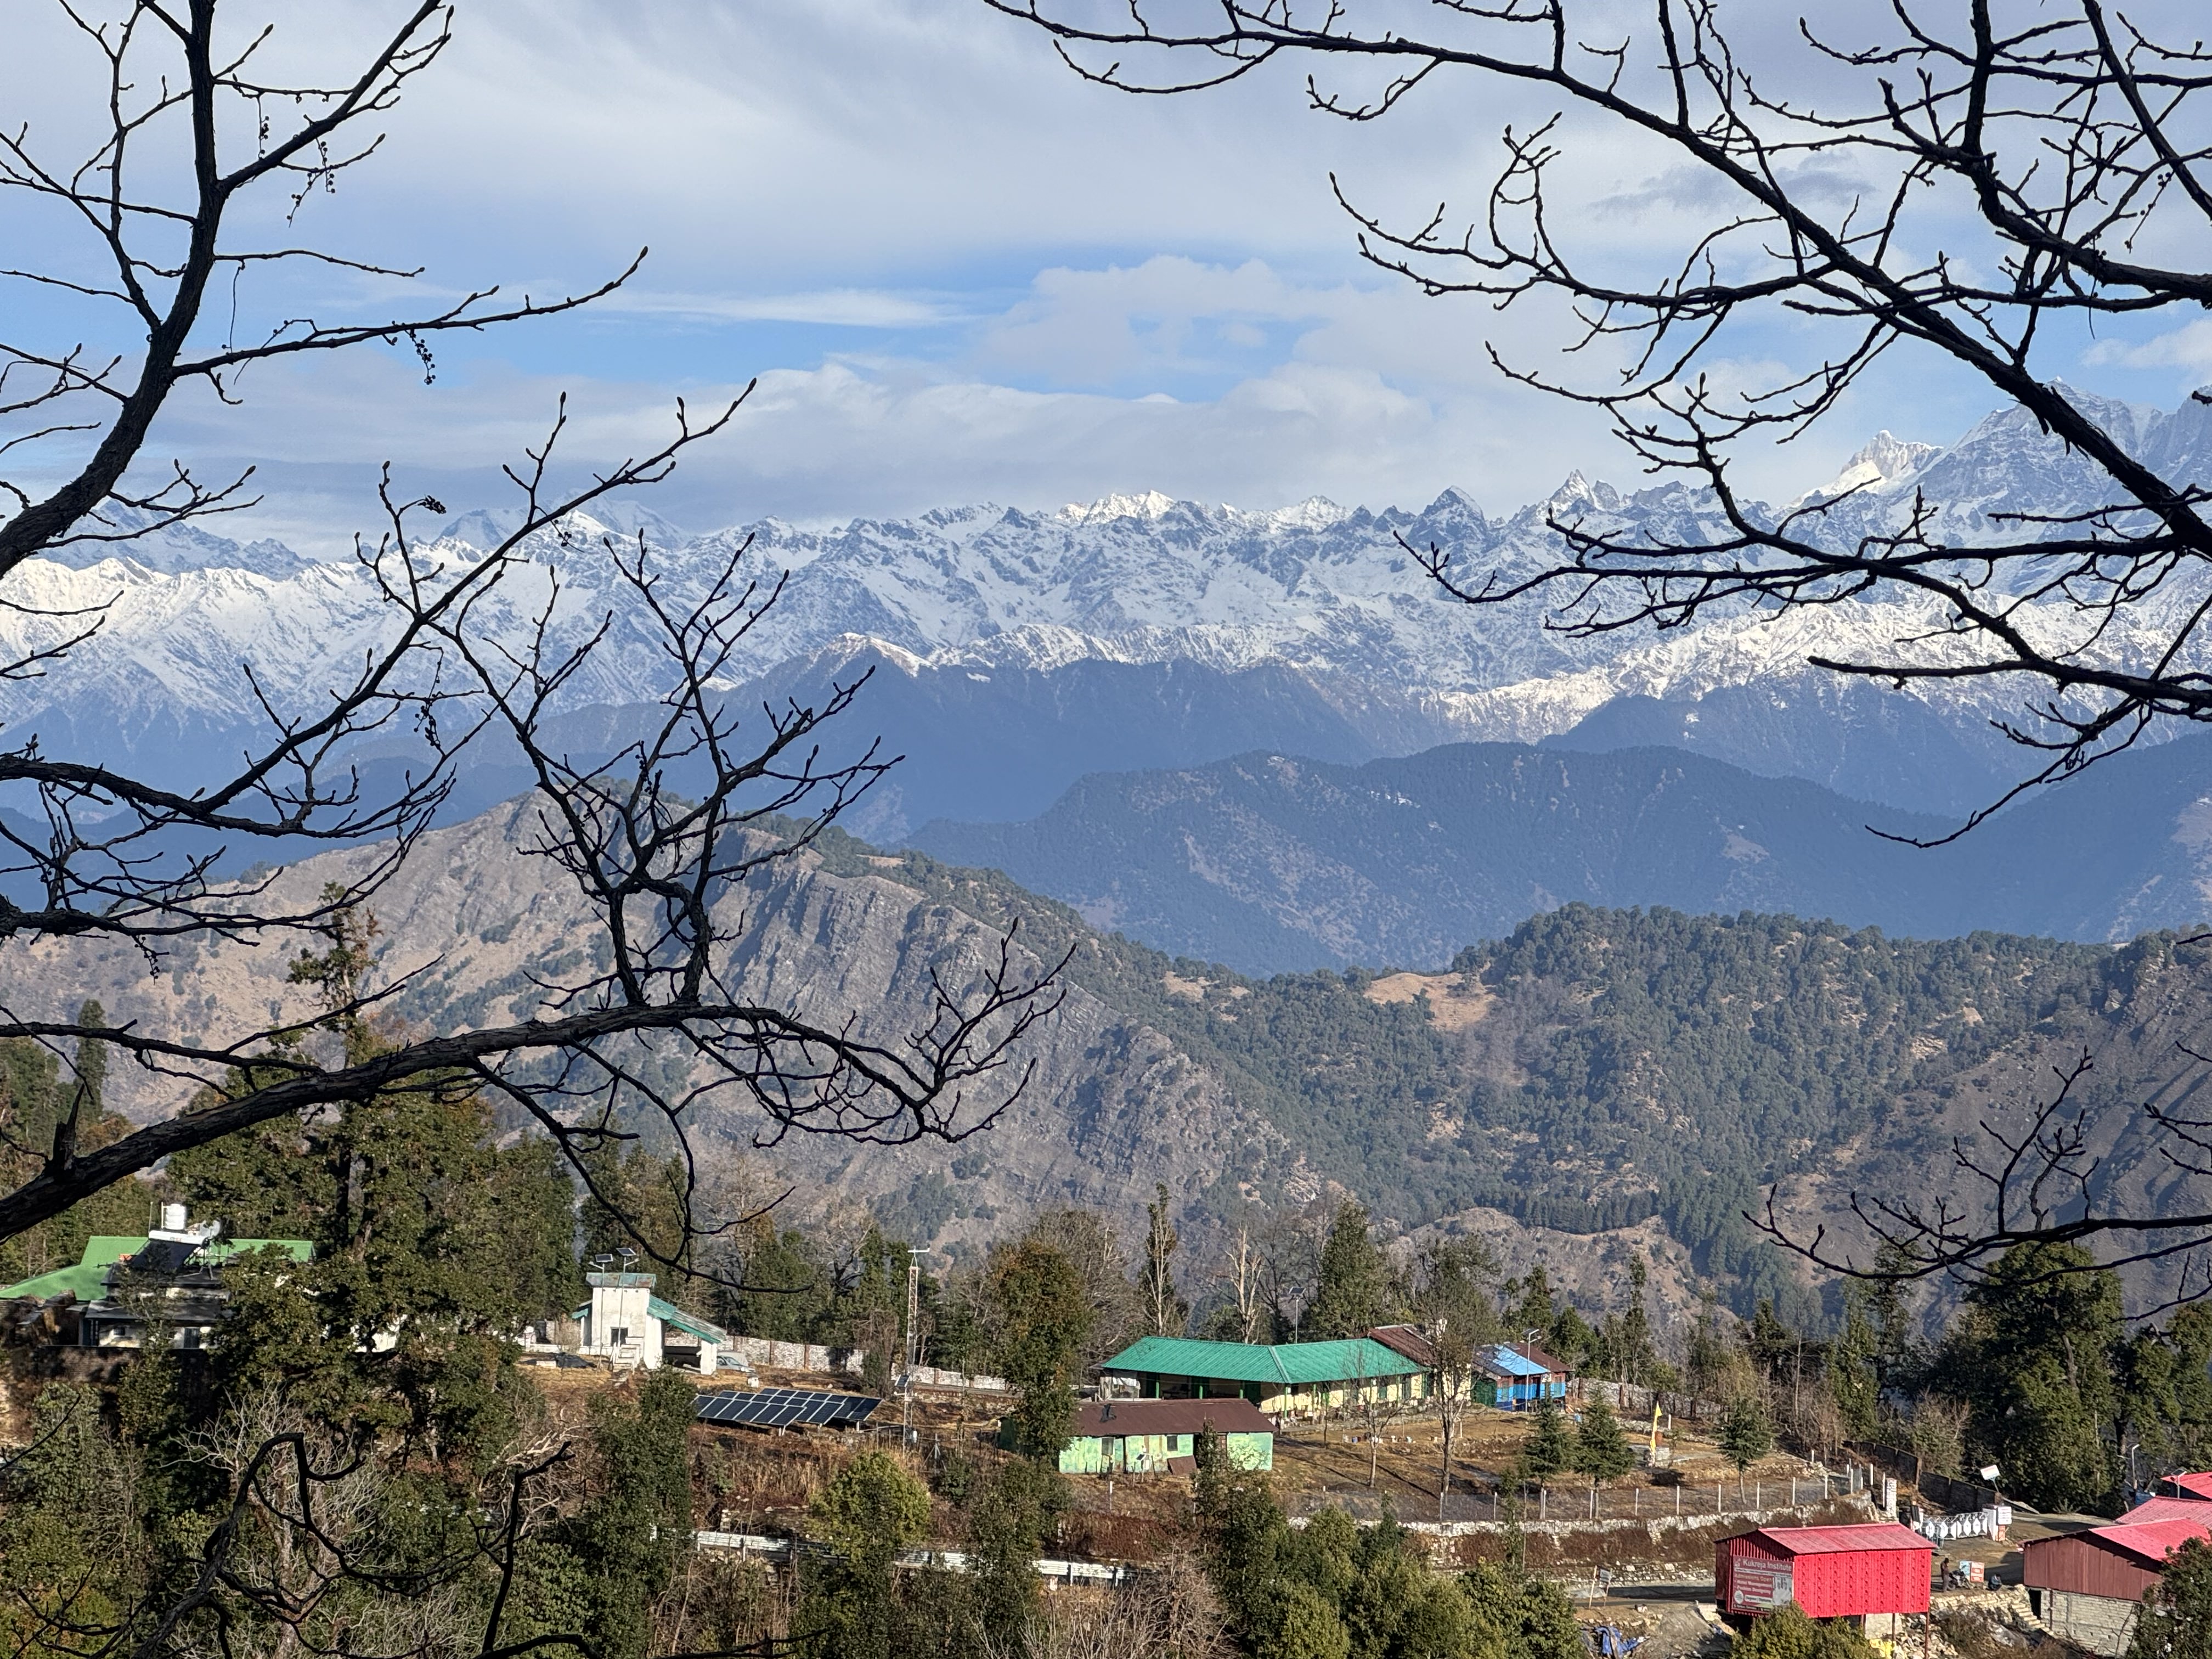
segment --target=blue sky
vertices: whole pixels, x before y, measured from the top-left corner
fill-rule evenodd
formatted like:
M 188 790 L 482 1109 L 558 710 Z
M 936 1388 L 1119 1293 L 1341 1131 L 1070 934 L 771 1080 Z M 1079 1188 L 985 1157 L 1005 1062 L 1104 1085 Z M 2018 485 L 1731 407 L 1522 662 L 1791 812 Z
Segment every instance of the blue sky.
M 1454 484 L 1500 511 L 1545 495 L 1571 469 L 1636 482 L 1594 419 L 1503 380 L 1486 362 L 1485 341 L 1542 363 L 1569 337 L 1565 319 L 1534 307 L 1501 319 L 1477 301 L 1425 299 L 1359 261 L 1328 177 L 1389 212 L 1480 198 L 1501 125 L 1543 114 L 1469 82 L 1426 93 L 1389 122 L 1358 128 L 1306 113 L 1296 75 L 1284 72 L 1198 98 L 1138 100 L 1084 85 L 1060 67 L 1043 39 L 971 0 L 665 0 L 650 8 L 520 0 L 460 14 L 454 48 L 392 118 L 384 153 L 302 211 L 301 226 L 345 252 L 425 267 L 429 297 L 494 280 L 541 294 L 592 283 L 649 243 L 649 263 L 627 292 L 581 317 L 440 343 L 437 384 L 424 387 L 410 356 L 375 351 L 252 376 L 244 409 L 179 406 L 155 434 L 169 452 L 259 467 L 270 499 L 251 526 L 329 550 L 356 524 L 377 460 L 463 507 L 495 500 L 495 473 L 569 393 L 579 460 L 622 454 L 661 429 L 674 396 L 708 401 L 759 375 L 756 404 L 731 434 L 689 463 L 656 504 L 699 528 L 771 514 L 818 520 L 988 499 L 1031 508 L 1144 488 L 1266 507 L 1320 494 L 1352 503 L 1418 505 Z M 1984 410 L 1980 388 L 1900 358 L 1796 450 L 1745 458 L 1753 486 L 1782 495 L 1820 482 L 1877 428 L 1944 442 Z M 1707 209 L 1611 134 L 1577 133 L 1569 176 L 1605 253 L 1627 260 L 1667 246 Z M 2211 328 L 2149 343 L 2054 342 L 2051 371 L 2117 395 L 2170 404 L 2212 364 Z M 353 278 L 289 285 L 257 276 L 240 296 L 243 316 L 389 314 L 397 285 Z M 57 33 L 0 66 L 0 94 L 57 138 L 71 121 L 68 44 Z M 286 49 L 342 62 L 394 9 L 335 0 L 287 14 Z M 1809 350 L 1803 329 L 1778 323 L 1731 342 L 1718 369 L 1753 378 Z M 11 294 L 16 321 L 75 326 Z

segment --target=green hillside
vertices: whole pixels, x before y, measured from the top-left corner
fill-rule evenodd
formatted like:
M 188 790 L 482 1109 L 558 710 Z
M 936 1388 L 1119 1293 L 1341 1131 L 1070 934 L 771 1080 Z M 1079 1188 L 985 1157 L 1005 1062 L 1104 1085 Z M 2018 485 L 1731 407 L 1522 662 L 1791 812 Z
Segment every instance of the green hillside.
M 1707 1273 L 1747 1304 L 1761 1292 L 1790 1297 L 1778 1254 L 1756 1246 L 1740 1218 L 1760 1184 L 1882 1150 L 1946 1145 L 1944 1132 L 1897 1105 L 1903 1093 L 1942 1095 L 1994 1054 L 2032 1036 L 2084 1030 L 2127 991 L 2137 951 L 1982 933 L 1954 940 L 1918 941 L 1778 915 L 1702 916 L 1571 905 L 1523 923 L 1504 939 L 1462 950 L 1443 982 L 1486 1003 L 1484 1018 L 1457 1031 L 1431 1021 L 1426 1001 L 1378 1002 L 1365 970 L 1249 977 L 1091 931 L 1067 908 L 1025 892 L 998 872 L 956 869 L 910 852 L 897 862 L 839 837 L 824 850 L 834 868 L 889 877 L 1000 926 L 1018 915 L 1030 944 L 1051 955 L 1073 947 L 1070 975 L 1129 1016 L 1159 1029 L 1264 1113 L 1317 1173 L 1344 1183 L 1380 1215 L 1409 1226 L 1481 1204 L 1552 1226 L 1585 1232 L 1661 1215 Z

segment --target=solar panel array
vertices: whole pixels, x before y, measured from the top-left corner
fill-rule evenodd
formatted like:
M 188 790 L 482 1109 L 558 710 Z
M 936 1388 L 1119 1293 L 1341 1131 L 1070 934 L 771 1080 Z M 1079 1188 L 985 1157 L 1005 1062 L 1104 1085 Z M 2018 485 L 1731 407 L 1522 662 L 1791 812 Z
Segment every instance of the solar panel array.
M 822 1391 L 776 1388 L 757 1391 L 702 1394 L 695 1409 L 697 1421 L 761 1427 L 812 1426 L 849 1427 L 861 1425 L 882 1402 L 878 1398 Z

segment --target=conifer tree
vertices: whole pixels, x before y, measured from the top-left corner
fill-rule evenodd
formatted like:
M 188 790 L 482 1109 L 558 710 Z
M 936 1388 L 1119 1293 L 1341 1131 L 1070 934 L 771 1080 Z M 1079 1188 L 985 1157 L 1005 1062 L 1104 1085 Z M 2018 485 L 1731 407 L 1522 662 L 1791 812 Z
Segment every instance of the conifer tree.
M 2120 1290 L 2116 1274 L 2093 1270 L 2094 1258 L 2076 1244 L 2028 1244 L 2012 1248 L 1966 1293 L 1967 1311 L 1938 1361 L 1948 1383 L 1970 1407 L 1968 1437 L 1974 1454 L 2002 1467 L 2006 1488 L 2039 1507 L 2081 1510 L 2108 1501 L 2119 1484 L 2119 1468 L 2109 1432 L 2121 1409 L 2115 1376 L 2124 1336 Z
M 1730 1401 L 1722 1420 L 1718 1438 L 1719 1448 L 1739 1473 L 1740 1496 L 1744 1472 L 1774 1449 L 1773 1426 L 1764 1403 L 1754 1394 L 1746 1391 Z
M 1635 1465 L 1635 1454 L 1612 1407 L 1601 1397 L 1588 1401 L 1574 1437 L 1572 1467 L 1595 1483 L 1603 1484 L 1627 1474 Z
M 2166 1560 L 2161 1577 L 2144 1599 L 2147 1605 L 2138 1616 L 2125 1659 L 2206 1659 L 2212 1655 L 2212 1547 L 2198 1538 L 2185 1540 Z
M 999 1255 L 991 1266 L 992 1293 L 1000 1325 L 997 1343 L 1001 1373 L 1018 1392 L 1013 1418 L 1018 1450 L 1034 1460 L 1053 1461 L 1066 1443 L 1074 1423 L 1073 1384 L 1080 1370 L 1080 1348 L 1092 1315 L 1083 1284 L 1064 1255 L 1038 1240 L 1028 1239 Z
M 1389 1279 L 1388 1261 L 1370 1235 L 1368 1212 L 1358 1203 L 1347 1200 L 1339 1206 L 1320 1256 L 1315 1295 L 1301 1322 L 1309 1340 L 1327 1340 L 1358 1336 L 1383 1321 L 1389 1310 Z
M 1856 1285 L 1846 1291 L 1844 1327 L 1830 1347 L 1827 1360 L 1827 1382 L 1847 1437 L 1871 1437 L 1876 1431 L 1880 1395 L 1880 1334 L 1867 1316 L 1866 1297 Z
M 1574 1445 L 1565 1413 L 1558 1401 L 1547 1395 L 1536 1402 L 1533 1431 L 1520 1453 L 1521 1463 L 1530 1475 L 1539 1480 L 1573 1466 Z

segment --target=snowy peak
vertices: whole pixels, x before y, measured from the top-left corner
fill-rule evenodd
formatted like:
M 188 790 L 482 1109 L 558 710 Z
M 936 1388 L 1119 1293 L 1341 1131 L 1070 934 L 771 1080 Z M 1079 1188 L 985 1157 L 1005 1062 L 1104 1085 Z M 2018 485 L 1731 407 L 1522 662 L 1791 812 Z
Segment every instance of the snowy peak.
M 1856 490 L 1884 490 L 1893 488 L 1928 465 L 1942 451 L 1939 445 L 1900 440 L 1885 428 L 1852 457 L 1835 477 L 1810 493 L 1807 499 L 1833 499 Z
M 1794 627 L 1745 628 L 1741 616 L 1720 614 L 1657 642 L 1630 632 L 1581 639 L 1545 626 L 1541 594 L 1480 610 L 1450 603 L 1407 549 L 1438 550 L 1466 579 L 1519 579 L 1561 562 L 1560 521 L 1628 543 L 1677 546 L 1727 534 L 1710 493 L 1670 480 L 1628 494 L 1577 471 L 1547 499 L 1493 520 L 1463 491 L 1448 489 L 1421 510 L 1348 508 L 1319 496 L 1265 512 L 1197 503 L 1146 490 L 1036 514 L 983 504 L 948 507 L 906 519 L 805 527 L 769 520 L 693 537 L 637 501 L 604 501 L 528 542 L 480 616 L 522 645 L 541 605 L 554 605 L 554 642 L 605 638 L 568 690 L 576 702 L 634 703 L 655 695 L 666 668 L 653 623 L 597 551 L 601 538 L 644 537 L 672 595 L 701 592 L 739 554 L 739 579 L 783 586 L 728 676 L 745 683 L 822 652 L 872 654 L 896 672 L 1055 672 L 1079 662 L 1284 669 L 1328 686 L 1346 708 L 1408 699 L 1450 710 L 1451 730 L 1467 734 L 1547 736 L 1613 696 L 1679 699 L 1802 672 L 1807 654 L 1878 655 L 1909 630 L 1898 615 L 1873 606 L 1834 606 Z M 43 678 L 0 684 L 0 720 L 25 733 L 58 724 L 133 737 L 182 717 L 248 724 L 238 668 L 249 662 L 282 708 L 306 708 L 392 623 L 371 580 L 351 561 L 308 562 L 273 543 L 240 544 L 198 530 L 146 528 L 131 539 L 27 564 L 10 578 L 23 601 L 56 612 L 109 606 L 101 632 Z M 1994 415 L 1945 449 L 1877 434 L 1811 502 L 1805 532 L 1837 539 L 1881 533 L 1924 499 L 1941 533 L 1964 543 L 2021 532 L 2004 514 L 2074 513 L 2102 496 L 2086 464 L 2018 410 Z M 2212 483 L 2212 409 L 2193 404 L 2164 415 L 2081 397 L 2083 408 L 2181 479 Z M 459 514 L 425 550 L 459 568 L 505 541 L 521 522 L 511 507 Z M 0 649 L 22 654 L 60 643 L 52 620 L 0 611 Z
M 149 571 L 163 574 L 217 568 L 245 570 L 282 580 L 307 568 L 311 562 L 280 542 L 264 538 L 244 544 L 211 532 L 193 523 L 164 525 L 156 515 L 134 507 L 112 507 L 82 529 L 94 538 L 70 544 L 46 555 L 55 563 L 82 570 L 111 559 L 125 560 Z
M 1121 520 L 1155 521 L 1175 511 L 1181 503 L 1159 491 L 1150 490 L 1137 494 L 1110 494 L 1087 504 L 1070 503 L 1060 508 L 1057 517 L 1073 524 L 1084 526 L 1102 525 Z

